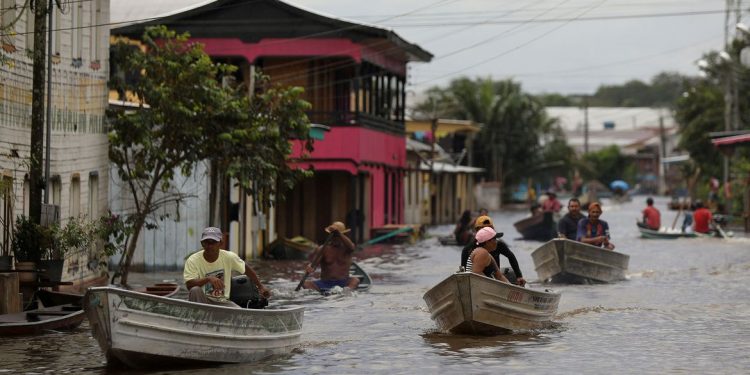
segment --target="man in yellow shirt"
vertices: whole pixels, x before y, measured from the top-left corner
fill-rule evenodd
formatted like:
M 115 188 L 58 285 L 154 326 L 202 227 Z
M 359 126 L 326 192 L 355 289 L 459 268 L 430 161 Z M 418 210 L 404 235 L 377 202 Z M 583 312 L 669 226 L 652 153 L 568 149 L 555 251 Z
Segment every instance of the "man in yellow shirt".
M 232 270 L 247 275 L 248 279 L 256 285 L 260 294 L 266 298 L 270 297 L 270 291 L 263 286 L 256 274 L 238 255 L 220 248 L 222 239 L 222 233 L 220 229 L 215 227 L 208 227 L 203 230 L 201 238 L 201 244 L 204 250 L 192 254 L 185 263 L 184 270 L 184 278 L 186 286 L 189 291 L 189 300 L 194 302 L 233 307 L 240 307 L 230 300 Z

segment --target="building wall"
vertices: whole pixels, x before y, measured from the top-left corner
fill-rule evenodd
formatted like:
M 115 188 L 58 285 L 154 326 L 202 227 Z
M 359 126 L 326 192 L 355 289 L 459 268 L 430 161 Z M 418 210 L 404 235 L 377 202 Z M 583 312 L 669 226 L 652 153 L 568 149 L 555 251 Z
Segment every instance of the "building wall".
M 59 204 L 62 223 L 71 215 L 97 218 L 107 212 L 108 186 L 109 179 L 107 150 L 108 146 L 104 116 L 107 101 L 108 59 L 108 34 L 109 0 L 65 3 L 69 10 L 64 14 L 55 7 L 52 43 L 52 52 L 55 56 L 52 60 L 52 130 L 50 154 L 50 175 L 56 186 L 50 193 L 50 203 Z M 18 10 L 12 11 L 18 19 L 7 13 L 3 17 L 0 58 L 0 172 L 13 182 L 12 195 L 12 216 L 28 214 L 29 187 L 27 179 L 30 150 L 32 83 L 32 60 L 29 52 L 33 42 L 33 15 L 28 8 L 24 9 L 25 1 L 15 0 Z M 66 279 L 84 279 L 95 273 L 86 258 L 68 260 Z M 14 218 L 3 217 L 1 224 L 8 225 Z M 12 0 L 2 2 L 5 14 Z

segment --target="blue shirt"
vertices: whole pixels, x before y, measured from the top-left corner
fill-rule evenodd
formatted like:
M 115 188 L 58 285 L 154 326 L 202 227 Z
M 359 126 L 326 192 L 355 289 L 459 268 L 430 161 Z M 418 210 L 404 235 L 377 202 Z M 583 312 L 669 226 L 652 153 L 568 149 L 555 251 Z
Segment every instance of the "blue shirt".
M 577 241 L 581 241 L 582 238 L 587 237 L 591 237 L 604 236 L 608 239 L 610 238 L 609 231 L 608 222 L 599 219 L 597 225 L 589 225 L 590 222 L 588 218 L 583 218 L 578 222 L 578 226 L 576 238 Z

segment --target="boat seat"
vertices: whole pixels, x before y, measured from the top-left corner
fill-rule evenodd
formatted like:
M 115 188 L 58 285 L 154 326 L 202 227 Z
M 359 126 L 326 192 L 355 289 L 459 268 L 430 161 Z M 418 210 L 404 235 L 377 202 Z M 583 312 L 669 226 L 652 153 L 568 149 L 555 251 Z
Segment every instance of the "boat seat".
M 60 316 L 69 315 L 71 311 L 31 311 L 33 312 L 28 312 L 26 313 L 27 317 L 30 316 L 42 316 L 46 315 L 53 316 Z M 77 309 L 73 311 L 78 311 L 78 309 Z

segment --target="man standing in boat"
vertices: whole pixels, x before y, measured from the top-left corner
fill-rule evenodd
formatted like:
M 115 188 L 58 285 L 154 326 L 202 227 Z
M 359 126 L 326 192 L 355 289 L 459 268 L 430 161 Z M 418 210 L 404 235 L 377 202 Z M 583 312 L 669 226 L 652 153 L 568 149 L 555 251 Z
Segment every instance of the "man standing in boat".
M 647 206 L 643 211 L 643 223 L 650 229 L 658 231 L 661 227 L 660 222 L 660 211 L 653 206 L 654 200 L 650 197 L 646 200 Z
M 203 230 L 201 238 L 202 250 L 191 255 L 186 261 L 184 267 L 184 278 L 186 286 L 189 291 L 189 301 L 231 307 L 241 307 L 230 300 L 232 270 L 244 274 L 256 285 L 260 295 L 266 298 L 270 297 L 271 293 L 260 281 L 256 273 L 235 253 L 221 249 L 222 239 L 222 233 L 220 229 L 215 227 L 208 227 Z
M 506 256 L 516 276 L 516 285 L 525 286 L 526 280 L 524 279 L 517 260 L 514 254 L 505 242 L 500 239 L 504 234 L 501 232 L 496 234 L 497 245 L 494 251 L 491 251 L 490 254 L 498 265 L 500 264 L 499 255 Z M 494 226 L 492 220 L 489 216 L 479 216 L 474 223 L 474 231 L 478 233 L 481 228 L 488 227 L 494 230 Z M 476 242 L 472 241 L 462 249 L 461 258 L 461 266 L 466 268 L 467 271 L 471 271 L 467 266 L 467 261 L 471 252 L 477 247 Z
M 314 281 L 306 280 L 302 286 L 306 289 L 311 289 L 321 291 L 325 291 L 337 287 L 348 288 L 352 290 L 356 289 L 359 283 L 359 279 L 355 277 L 350 277 L 349 272 L 352 262 L 352 257 L 355 247 L 353 243 L 345 234 L 349 231 L 342 222 L 336 221 L 324 229 L 329 235 L 328 239 L 313 255 L 312 261 L 306 265 L 306 271 L 308 274 L 313 273 L 319 262 L 321 268 L 320 279 Z
M 558 237 L 565 238 L 572 240 L 577 240 L 578 222 L 585 217 L 581 212 L 581 207 L 579 199 L 575 198 L 571 198 L 568 203 L 568 213 L 562 217 L 558 223 Z
M 609 227 L 607 222 L 599 219 L 602 213 L 602 209 L 600 203 L 594 202 L 589 205 L 588 210 L 589 214 L 588 218 L 584 218 L 578 222 L 577 240 L 584 243 L 600 247 L 603 247 L 614 251 L 615 245 L 610 242 Z

